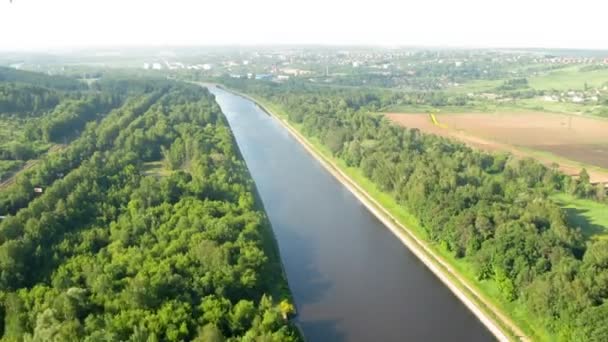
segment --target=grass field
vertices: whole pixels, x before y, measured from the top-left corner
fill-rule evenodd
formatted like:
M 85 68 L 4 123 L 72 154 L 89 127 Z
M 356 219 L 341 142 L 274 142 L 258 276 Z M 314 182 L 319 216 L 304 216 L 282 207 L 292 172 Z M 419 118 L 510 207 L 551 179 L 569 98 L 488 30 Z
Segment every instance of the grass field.
M 602 87 L 608 83 L 608 69 L 602 69 L 587 71 L 581 71 L 581 66 L 571 66 L 565 68 L 549 71 L 545 74 L 537 76 L 528 77 L 529 86 L 534 89 L 539 90 L 583 90 L 586 82 L 588 87 L 598 88 Z M 448 92 L 459 93 L 476 93 L 493 91 L 497 87 L 501 85 L 505 80 L 476 80 L 465 83 L 459 86 L 450 88 Z
M 530 110 L 545 111 L 557 113 L 562 113 L 571 114 L 575 113 L 586 114 L 594 114 L 595 106 L 577 103 L 567 102 L 552 102 L 546 101 L 541 98 L 533 98 L 529 99 L 521 99 L 516 101 L 516 106 Z
M 501 85 L 505 80 L 475 80 L 459 85 L 460 86 L 451 87 L 448 91 L 455 93 L 477 93 L 492 90 Z
M 531 77 L 528 79 L 530 87 L 539 90 L 567 90 L 571 89 L 576 90 L 583 90 L 586 82 L 589 87 L 601 87 L 608 82 L 608 69 L 603 69 L 588 71 L 580 71 L 581 66 L 573 66 L 571 67 L 565 68 L 553 71 L 544 76 Z
M 608 110 L 604 106 L 567 102 L 549 102 L 540 97 L 523 99 L 506 102 L 502 102 L 478 100 L 463 106 L 449 106 L 437 107 L 429 105 L 398 105 L 390 106 L 380 109 L 384 112 L 397 113 L 424 113 L 438 111 L 442 113 L 499 113 L 503 112 L 520 113 L 531 112 L 529 111 L 568 114 L 582 114 L 597 117 L 606 116 L 605 112 Z
M 486 101 L 476 101 L 476 102 L 463 106 L 447 106 L 437 107 L 429 105 L 402 105 L 390 106 L 382 109 L 383 112 L 400 113 L 427 113 L 431 112 L 448 113 L 484 113 L 509 112 L 527 112 L 531 111 L 524 106 L 520 106 L 516 104 L 506 103 L 501 103 Z
M 580 199 L 567 194 L 561 193 L 551 196 L 557 203 L 565 209 L 569 222 L 575 226 L 580 227 L 583 234 L 586 238 L 593 239 L 608 239 L 608 204 L 599 203 L 595 201 L 584 199 Z

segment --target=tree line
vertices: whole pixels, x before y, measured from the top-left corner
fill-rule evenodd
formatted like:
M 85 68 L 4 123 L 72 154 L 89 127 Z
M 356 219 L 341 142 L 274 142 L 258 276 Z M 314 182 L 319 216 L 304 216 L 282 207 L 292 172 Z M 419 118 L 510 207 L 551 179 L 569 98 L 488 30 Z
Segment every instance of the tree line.
M 58 76 L 53 76 L 5 68 L 0 68 L 0 180 L 4 181 L 30 160 L 37 159 L 54 145 L 67 143 L 79 136 L 87 123 L 100 120 L 111 110 L 124 104 L 127 98 L 167 88 L 169 84 L 167 80 L 131 79 L 121 79 L 117 77 L 110 77 L 98 80 L 89 85 L 74 79 Z
M 56 75 L 51 76 L 42 73 L 19 70 L 13 68 L 3 67 L 0 66 L 0 82 L 7 83 L 25 83 L 47 88 L 52 88 L 67 91 L 73 91 L 84 90 L 87 88 L 86 84 L 79 81 L 73 78 Z
M 419 130 L 397 127 L 381 116 L 368 114 L 382 106 L 383 98 L 372 91 L 274 85 L 266 82 L 225 80 L 226 84 L 241 91 L 259 96 L 281 106 L 303 133 L 325 145 L 335 157 L 342 159 L 348 166 L 357 168 L 381 190 L 389 194 L 402 206 L 419 219 L 428 240 L 471 265 L 479 282 L 491 282 L 497 288 L 503 301 L 525 312 L 532 326 L 541 326 L 560 341 L 608 341 L 608 240 L 584 240 L 580 230 L 569 223 L 564 212 L 549 196 L 556 191 L 566 191 L 583 196 L 590 196 L 595 192 L 584 172 L 576 179 L 561 174 L 556 167 L 546 167 L 531 159 L 520 160 L 501 154 L 488 154 L 441 137 L 423 134 Z

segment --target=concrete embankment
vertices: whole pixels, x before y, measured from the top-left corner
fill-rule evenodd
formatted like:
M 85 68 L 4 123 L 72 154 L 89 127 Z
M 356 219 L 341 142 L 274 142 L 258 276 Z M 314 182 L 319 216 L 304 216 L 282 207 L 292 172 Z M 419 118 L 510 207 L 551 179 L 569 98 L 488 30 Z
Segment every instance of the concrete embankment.
M 404 226 L 376 200 L 346 174 L 331 160 L 322 154 L 298 131 L 287 121 L 270 110 L 250 96 L 228 89 L 222 88 L 250 100 L 275 119 L 317 160 L 323 165 L 325 169 L 337 179 L 373 214 L 411 251 L 423 262 L 486 327 L 499 341 L 510 341 L 509 335 L 514 334 L 520 340 L 530 340 L 525 335 L 509 318 L 505 316 L 489 302 L 485 301 L 475 288 L 470 285 L 446 262 L 431 249 L 427 244 L 412 233 L 408 228 Z M 511 334 L 506 333 L 504 327 L 510 330 Z

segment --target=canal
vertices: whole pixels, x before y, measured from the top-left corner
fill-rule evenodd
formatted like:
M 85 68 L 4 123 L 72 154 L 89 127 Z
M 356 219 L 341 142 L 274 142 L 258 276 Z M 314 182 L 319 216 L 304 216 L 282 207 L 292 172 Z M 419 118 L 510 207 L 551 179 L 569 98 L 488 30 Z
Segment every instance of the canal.
M 308 341 L 493 341 L 494 337 L 458 299 L 374 216 L 361 203 L 291 136 L 281 124 L 249 100 L 215 87 L 209 87 L 227 118 L 245 160 L 255 182 L 274 230 L 289 283 L 298 311 L 297 321 Z

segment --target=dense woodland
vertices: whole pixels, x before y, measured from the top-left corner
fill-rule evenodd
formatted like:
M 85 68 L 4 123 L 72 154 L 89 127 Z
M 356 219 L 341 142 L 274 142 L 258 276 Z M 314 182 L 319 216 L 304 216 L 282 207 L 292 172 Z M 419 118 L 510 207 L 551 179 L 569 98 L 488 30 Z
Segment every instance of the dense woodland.
M 26 83 L 48 88 L 52 88 L 66 91 L 84 90 L 88 87 L 83 83 L 75 79 L 63 76 L 50 76 L 40 73 L 33 72 L 13 69 L 14 68 L 0 67 L 0 82 L 5 83 Z
M 292 122 L 298 124 L 304 134 L 317 139 L 348 165 L 359 169 L 382 190 L 390 194 L 420 221 L 429 240 L 442 246 L 456 257 L 465 259 L 475 266 L 477 281 L 493 280 L 505 301 L 514 302 L 538 323 L 562 341 L 608 341 L 608 240 L 584 240 L 579 229 L 569 225 L 564 212 L 548 196 L 557 191 L 566 191 L 579 196 L 605 200 L 605 189 L 591 186 L 585 171 L 576 179 L 560 174 L 556 168 L 547 168 L 533 160 L 517 160 L 504 155 L 486 154 L 440 137 L 422 134 L 417 129 L 405 129 L 391 124 L 384 118 L 369 113 L 391 101 L 405 99 L 402 95 L 388 93 L 379 95 L 373 91 L 318 88 L 291 83 L 280 86 L 273 83 L 225 79 L 224 83 L 233 88 L 259 96 L 283 107 Z
M 24 85 L 32 75 L 27 73 L 23 79 L 2 86 L 16 89 L 15 103 L 23 101 L 11 110 L 13 118 L 20 115 L 34 118 L 38 124 L 25 130 L 35 139 L 68 142 L 64 149 L 41 157 L 41 162 L 18 175 L 14 183 L 0 190 L 0 248 L 0 333 L 4 341 L 213 341 L 234 340 L 295 341 L 300 339 L 298 332 L 284 317 L 293 312 L 267 218 L 257 198 L 254 186 L 224 117 L 210 93 L 197 86 L 161 81 L 144 80 L 99 82 L 93 90 L 48 88 L 59 96 L 34 106 L 25 99 L 33 85 Z
M 73 79 L 59 76 L 50 76 L 0 67 L 0 181 L 9 177 L 27 162 L 38 158 L 51 149 L 58 149 L 78 136 L 87 122 L 99 119 L 110 110 L 117 107 L 127 98 L 122 89 L 109 87 L 113 82 L 101 81 L 106 91 L 88 89 L 86 84 Z

